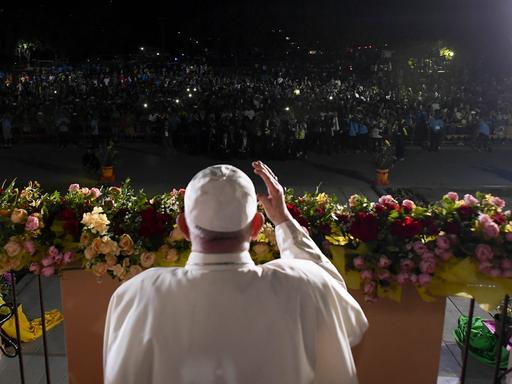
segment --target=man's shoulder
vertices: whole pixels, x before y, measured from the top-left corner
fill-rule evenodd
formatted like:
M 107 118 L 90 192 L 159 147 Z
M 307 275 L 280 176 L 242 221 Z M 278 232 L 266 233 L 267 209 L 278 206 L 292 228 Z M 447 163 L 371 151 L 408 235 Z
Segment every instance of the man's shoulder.
M 283 279 L 302 281 L 311 284 L 309 285 L 323 286 L 332 283 L 332 279 L 328 273 L 316 263 L 310 260 L 298 259 L 278 259 L 267 263 L 262 266 L 263 270 L 273 274 Z
M 160 282 L 175 278 L 183 274 L 183 268 L 172 267 L 156 267 L 145 270 L 134 277 L 126 281 L 115 291 L 114 295 L 119 296 L 128 296 L 136 294 L 145 290 L 146 289 L 150 289 Z

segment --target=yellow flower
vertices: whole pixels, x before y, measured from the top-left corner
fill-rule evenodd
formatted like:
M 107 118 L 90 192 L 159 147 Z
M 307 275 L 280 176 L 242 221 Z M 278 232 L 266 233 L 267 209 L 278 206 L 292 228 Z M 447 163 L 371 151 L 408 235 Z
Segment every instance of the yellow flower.
M 329 199 L 329 196 L 325 193 L 319 193 L 316 198 L 317 203 L 322 206 L 324 206 L 328 203 Z
M 258 255 L 260 255 L 268 253 L 270 251 L 270 247 L 267 244 L 263 243 L 259 243 L 253 246 L 253 251 Z
M 97 234 L 104 235 L 108 230 L 108 226 L 110 222 L 107 217 L 103 212 L 103 209 L 100 207 L 94 207 L 93 211 L 89 213 L 84 213 L 83 218 L 81 222 L 83 224 L 94 233 L 99 233 Z
M 185 239 L 185 237 L 183 233 L 178 227 L 179 226 L 175 226 L 175 227 L 172 231 L 169 237 L 169 239 L 171 242 L 183 240 Z

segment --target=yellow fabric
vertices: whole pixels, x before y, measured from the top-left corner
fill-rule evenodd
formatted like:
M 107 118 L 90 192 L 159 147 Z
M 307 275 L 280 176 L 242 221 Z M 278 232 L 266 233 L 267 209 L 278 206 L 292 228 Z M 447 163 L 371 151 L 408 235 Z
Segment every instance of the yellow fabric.
M 512 279 L 493 278 L 480 273 L 475 262 L 472 258 L 469 257 L 462 260 L 455 259 L 441 265 L 428 288 L 429 292 L 437 296 L 452 296 L 473 297 L 483 310 L 488 311 L 494 310 L 506 294 L 512 293 Z
M 42 336 L 42 329 L 41 318 L 37 318 L 31 321 L 28 320 L 22 309 L 21 303 L 18 307 L 18 312 L 20 331 L 20 338 L 22 342 L 28 342 L 33 341 Z M 47 332 L 64 320 L 61 312 L 57 310 L 53 310 L 45 312 L 46 327 Z M 2 330 L 10 337 L 16 339 L 16 333 L 15 318 L 13 315 L 9 320 L 2 325 Z M 5 303 L 0 296 L 0 305 Z
M 512 294 L 512 279 L 494 278 L 484 275 L 478 271 L 477 263 L 470 257 L 463 259 L 454 259 L 440 264 L 430 284 L 426 287 L 416 287 L 419 296 L 426 302 L 435 301 L 435 296 L 445 297 L 450 296 L 457 296 L 469 298 L 474 298 L 483 310 L 488 311 L 494 310 L 506 294 Z M 358 271 L 346 271 L 346 254 L 350 254 L 365 256 L 368 252 L 367 246 L 362 243 L 354 250 L 338 246 L 331 246 L 331 251 L 333 258 L 333 263 L 345 280 L 348 288 L 355 289 L 360 289 L 361 285 L 360 275 Z M 397 302 L 401 301 L 402 287 L 395 285 L 388 288 L 377 287 L 377 297 L 386 298 Z

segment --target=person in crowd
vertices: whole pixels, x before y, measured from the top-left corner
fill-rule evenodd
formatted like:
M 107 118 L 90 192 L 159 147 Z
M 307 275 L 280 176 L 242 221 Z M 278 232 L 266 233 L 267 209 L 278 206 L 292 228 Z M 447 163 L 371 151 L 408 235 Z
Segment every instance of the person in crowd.
M 12 141 L 13 137 L 12 132 L 12 122 L 11 115 L 7 112 L 2 116 L 1 121 L 2 130 L 3 142 L 4 148 L 12 148 Z
M 439 113 L 437 113 L 429 120 L 430 138 L 430 151 L 437 152 L 440 148 L 440 144 L 441 140 L 442 130 L 444 126 L 444 123 Z
M 491 148 L 489 144 L 491 132 L 489 124 L 485 118 L 480 118 L 478 125 L 478 135 L 476 141 L 477 143 L 476 147 L 478 151 L 491 151 Z
M 254 173 L 263 180 L 267 192 L 257 196 L 252 180 L 239 169 L 229 165 L 217 165 L 204 169 L 194 176 L 187 186 L 184 198 L 184 213 L 177 218 L 178 228 L 192 242 L 192 251 L 184 268 L 152 268 L 127 281 L 113 294 L 108 307 L 104 337 L 103 370 L 105 384 L 168 383 L 292 383 L 297 384 L 342 382 L 348 384 L 357 383 L 357 374 L 351 350 L 362 338 L 369 324 L 360 306 L 348 292 L 342 276 L 288 211 L 284 198 L 284 189 L 268 166 L 259 161 L 253 163 Z M 265 221 L 257 206 L 258 199 L 274 226 L 281 258 L 262 265 L 255 265 L 249 253 L 250 241 L 256 238 Z

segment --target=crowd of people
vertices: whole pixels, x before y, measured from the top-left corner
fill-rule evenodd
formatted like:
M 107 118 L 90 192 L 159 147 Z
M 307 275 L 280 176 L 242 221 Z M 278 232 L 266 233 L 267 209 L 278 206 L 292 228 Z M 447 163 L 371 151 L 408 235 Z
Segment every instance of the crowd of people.
M 336 65 L 259 65 L 231 68 L 213 66 L 204 62 L 99 63 L 59 68 L 37 68 L 27 71 L 0 71 L 0 115 L 4 148 L 24 140 L 55 140 L 60 149 L 74 143 L 94 148 L 104 139 L 117 141 L 142 140 L 159 142 L 167 153 L 179 152 L 227 157 L 260 157 L 297 158 L 306 157 L 309 152 L 375 151 L 386 138 L 395 143 L 398 157 L 402 159 L 405 143 L 414 143 L 436 151 L 445 137 L 470 137 L 481 148 L 488 148 L 489 136 L 505 138 L 512 123 L 512 111 L 508 91 L 511 87 L 512 79 L 474 81 L 463 74 L 449 73 L 435 73 L 404 76 L 403 71 L 373 66 L 369 73 L 360 74 Z

